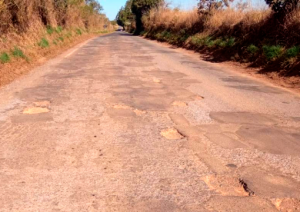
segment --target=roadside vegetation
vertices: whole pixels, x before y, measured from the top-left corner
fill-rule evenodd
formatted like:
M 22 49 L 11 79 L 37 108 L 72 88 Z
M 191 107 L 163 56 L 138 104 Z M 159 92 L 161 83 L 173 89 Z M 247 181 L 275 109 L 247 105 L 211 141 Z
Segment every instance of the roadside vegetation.
M 252 67 L 261 67 L 260 73 L 276 72 L 283 76 L 300 76 L 300 13 L 299 0 L 266 0 L 266 4 L 270 7 L 265 9 L 255 9 L 251 8 L 245 3 L 235 3 L 225 0 L 200 0 L 197 8 L 191 11 L 183 11 L 177 8 L 171 9 L 164 1 L 156 0 L 128 0 L 124 8 L 121 9 L 117 18 L 118 24 L 123 26 L 129 31 L 140 34 L 152 39 L 170 43 L 174 45 L 191 49 L 198 51 L 207 55 L 209 60 L 220 61 L 236 61 L 249 64 Z M 136 4 L 140 10 L 138 16 L 137 13 Z
M 47 56 L 59 53 L 62 49 L 66 49 L 75 44 L 97 34 L 106 33 L 113 30 L 115 26 L 109 21 L 105 15 L 101 13 L 102 9 L 101 5 L 95 0 L 32 0 L 28 1 L 20 0 L 0 0 L 0 84 L 1 86 L 10 82 L 15 78 L 25 72 L 38 61 L 40 61 Z

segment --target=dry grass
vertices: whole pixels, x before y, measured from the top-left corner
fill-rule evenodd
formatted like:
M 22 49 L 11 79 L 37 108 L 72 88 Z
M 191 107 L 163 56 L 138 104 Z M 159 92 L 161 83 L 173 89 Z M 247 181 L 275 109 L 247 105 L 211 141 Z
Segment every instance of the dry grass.
M 283 74 L 300 75 L 300 71 L 294 68 L 299 66 L 300 50 L 299 42 L 300 38 L 300 10 L 289 16 L 286 20 L 284 24 L 279 24 L 271 10 L 247 10 L 243 11 L 232 8 L 214 11 L 210 14 L 199 14 L 197 10 L 187 11 L 174 10 L 167 8 L 154 9 L 146 16 L 142 18 L 144 23 L 146 36 L 162 41 L 166 41 L 172 44 L 189 48 L 195 49 L 199 51 L 209 52 L 214 60 L 234 60 L 242 62 L 250 62 L 255 66 L 263 67 L 265 72 L 267 66 L 272 65 L 272 70 L 282 72 Z M 287 69 L 293 70 L 292 72 Z
M 93 10 L 81 0 L 72 0 L 66 5 L 58 4 L 66 1 L 62 0 L 0 0 L 0 71 L 0 86 L 10 82 L 15 78 L 27 71 L 36 64 L 48 57 L 57 54 L 64 49 L 70 47 L 79 42 L 98 34 L 113 30 L 114 26 L 112 26 L 106 16 Z M 108 26 L 104 30 L 104 25 Z

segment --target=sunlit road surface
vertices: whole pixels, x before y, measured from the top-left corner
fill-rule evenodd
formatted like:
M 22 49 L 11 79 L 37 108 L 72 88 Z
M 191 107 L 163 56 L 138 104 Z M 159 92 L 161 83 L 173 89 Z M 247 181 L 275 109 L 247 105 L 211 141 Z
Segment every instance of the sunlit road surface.
M 297 95 L 228 70 L 219 65 L 203 62 L 195 55 L 121 32 L 115 32 L 89 41 L 67 52 L 33 71 L 28 75 L 0 89 L 0 211 L 51 211 L 72 212 L 76 211 L 133 212 L 185 212 L 220 211 L 224 212 L 297 211 L 300 207 L 300 99 Z

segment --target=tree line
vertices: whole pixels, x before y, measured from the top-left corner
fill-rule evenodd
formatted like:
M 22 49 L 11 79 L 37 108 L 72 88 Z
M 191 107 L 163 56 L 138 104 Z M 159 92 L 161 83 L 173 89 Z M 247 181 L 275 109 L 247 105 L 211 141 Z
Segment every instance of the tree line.
M 127 0 L 125 6 L 121 8 L 116 18 L 118 24 L 126 28 L 131 25 L 135 24 L 135 33 L 139 33 L 144 30 L 142 19 L 142 17 L 148 13 L 151 9 L 159 6 L 164 4 L 166 2 L 163 0 Z M 300 4 L 300 0 L 264 0 L 269 5 L 273 12 L 275 18 L 279 23 L 285 21 L 287 16 L 292 13 L 299 8 Z M 199 0 L 198 5 L 198 9 L 199 13 L 205 14 L 209 15 L 214 10 L 218 10 L 230 7 L 230 3 L 234 0 Z

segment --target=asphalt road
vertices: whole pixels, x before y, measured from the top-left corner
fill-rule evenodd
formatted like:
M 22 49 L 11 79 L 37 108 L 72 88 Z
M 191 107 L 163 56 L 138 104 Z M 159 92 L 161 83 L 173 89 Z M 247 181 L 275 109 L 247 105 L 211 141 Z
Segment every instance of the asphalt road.
M 296 94 L 264 83 L 224 68 L 219 64 L 212 64 L 200 60 L 198 55 L 169 47 L 121 32 L 116 33 L 96 38 L 70 50 L 33 71 L 28 75 L 0 89 L 0 211 L 55 211 L 72 212 L 76 211 L 133 212 L 185 212 L 220 211 L 224 212 L 271 211 L 300 211 L 300 98 Z

